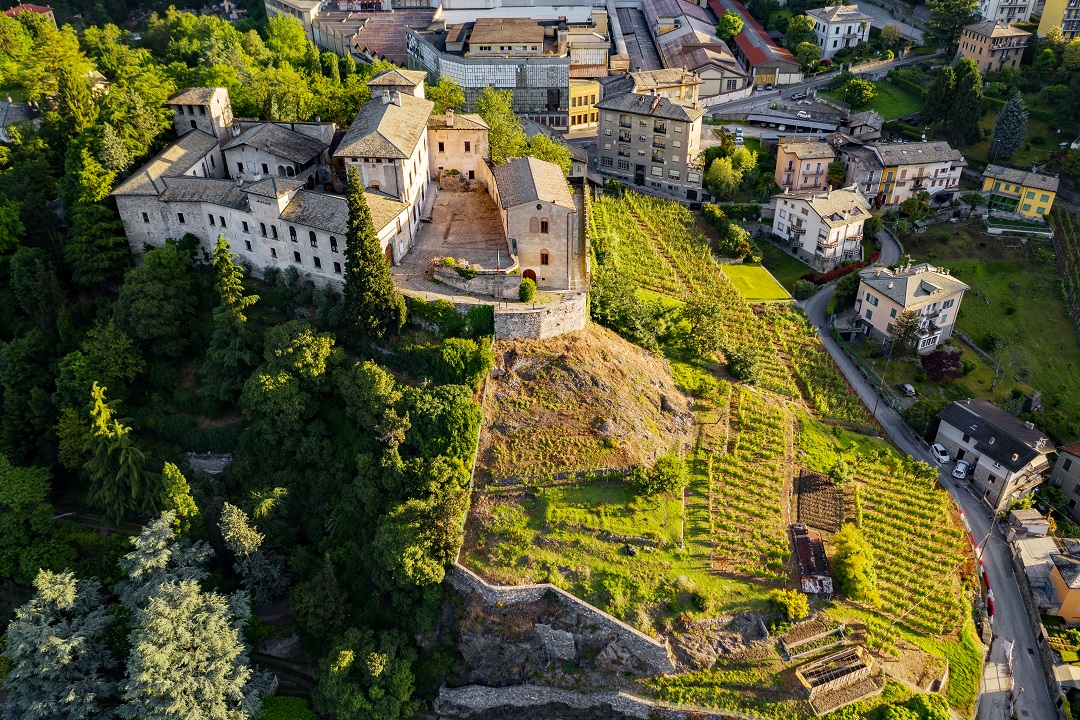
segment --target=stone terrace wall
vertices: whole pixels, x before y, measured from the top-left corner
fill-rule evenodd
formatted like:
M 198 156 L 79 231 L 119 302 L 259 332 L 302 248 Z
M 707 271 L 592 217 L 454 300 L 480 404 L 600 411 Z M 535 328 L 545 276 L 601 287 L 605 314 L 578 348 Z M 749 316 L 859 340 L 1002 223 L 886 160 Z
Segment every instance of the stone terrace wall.
M 507 310 L 496 309 L 494 321 L 496 338 L 513 340 L 522 339 L 544 339 L 583 329 L 586 325 L 588 313 L 588 294 L 583 292 L 566 294 L 563 299 L 557 302 L 543 304 L 534 308 L 519 305 Z
M 674 673 L 675 667 L 665 642 L 655 640 L 626 624 L 549 583 L 515 586 L 493 586 L 468 569 L 456 564 L 446 575 L 446 582 L 461 594 L 475 593 L 488 605 L 502 604 L 509 605 L 526 602 L 534 602 L 542 598 L 549 592 L 553 592 L 560 602 L 571 607 L 594 623 L 603 627 L 618 637 L 621 644 L 630 649 L 638 660 L 646 664 L 653 674 Z
M 467 280 L 451 267 L 439 266 L 434 269 L 434 277 L 443 284 L 469 293 L 497 297 L 499 284 L 502 286 L 502 297 L 517 301 L 521 277 L 517 275 L 497 274 L 493 272 L 478 273 L 474 278 Z

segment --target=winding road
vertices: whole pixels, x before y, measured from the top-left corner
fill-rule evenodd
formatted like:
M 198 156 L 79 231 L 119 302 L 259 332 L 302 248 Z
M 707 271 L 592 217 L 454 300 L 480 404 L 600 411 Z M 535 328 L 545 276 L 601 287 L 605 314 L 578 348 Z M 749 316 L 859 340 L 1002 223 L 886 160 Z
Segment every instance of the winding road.
M 999 528 L 994 524 L 992 515 L 965 486 L 954 482 L 946 469 L 942 468 L 939 481 L 949 492 L 964 515 L 965 521 L 976 540 L 983 541 L 982 558 L 994 599 L 993 643 L 983 674 L 983 689 L 977 716 L 981 720 L 1004 720 L 1010 717 L 1012 690 L 1016 693 L 1016 718 L 1035 720 L 1050 720 L 1057 717 L 1056 707 L 1046 681 L 1031 625 L 1013 571 L 1010 548 Z M 835 289 L 830 284 L 802 304 L 817 330 L 822 342 L 866 406 L 874 410 L 877 390 L 842 349 L 829 330 L 826 309 Z M 896 411 L 887 403 L 877 403 L 875 418 L 897 446 L 912 457 L 934 464 L 924 443 L 910 430 Z M 882 264 L 893 264 L 899 261 L 902 249 L 892 236 L 884 232 L 878 235 L 882 243 Z M 1006 655 L 1008 646 L 1013 641 L 1015 645 L 1012 674 L 1008 671 Z

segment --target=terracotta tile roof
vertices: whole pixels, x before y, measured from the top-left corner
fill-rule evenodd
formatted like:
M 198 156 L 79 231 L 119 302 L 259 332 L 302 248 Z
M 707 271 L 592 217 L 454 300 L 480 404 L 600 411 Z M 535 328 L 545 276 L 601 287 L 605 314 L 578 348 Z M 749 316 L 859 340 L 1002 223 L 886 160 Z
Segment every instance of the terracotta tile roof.
M 18 13 L 26 11 L 41 14 L 45 14 L 53 12 L 52 7 L 25 3 L 22 3 L 4 11 L 4 15 L 11 17 L 15 17 Z
M 798 66 L 798 62 L 788 50 L 775 44 L 761 25 L 738 0 L 708 0 L 709 8 L 719 17 L 729 10 L 741 16 L 744 21 L 743 29 L 734 39 L 736 44 L 749 63 L 754 66 L 775 62 Z
M 1076 457 L 1080 458 L 1080 441 L 1076 441 L 1057 448 L 1060 453 L 1068 453 Z

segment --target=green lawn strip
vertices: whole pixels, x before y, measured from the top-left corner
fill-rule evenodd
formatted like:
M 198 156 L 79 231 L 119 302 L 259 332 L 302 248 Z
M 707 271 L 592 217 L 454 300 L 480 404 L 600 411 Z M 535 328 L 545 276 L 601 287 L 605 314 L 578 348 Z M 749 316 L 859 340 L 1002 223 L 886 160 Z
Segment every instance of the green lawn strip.
M 760 265 L 748 264 L 722 265 L 722 270 L 742 296 L 749 302 L 760 302 L 792 299 L 790 295 L 777 281 L 768 270 Z
M 877 92 L 876 96 L 866 108 L 876 110 L 886 120 L 891 120 L 920 111 L 923 106 L 923 100 L 889 81 L 878 81 L 873 83 Z M 833 90 L 819 90 L 819 94 L 825 95 L 839 101 L 844 102 L 844 92 L 841 88 Z
M 812 270 L 809 266 L 792 256 L 784 252 L 769 242 L 759 242 L 758 246 L 762 255 L 762 264 L 785 290 L 792 291 L 796 281 Z
M 1057 149 L 1056 143 L 1060 137 L 1055 128 L 1042 121 L 1029 118 L 1024 143 L 1012 158 L 1006 162 L 998 158 L 994 162 L 1009 165 L 1013 167 L 1030 169 L 1032 163 L 1046 161 Z M 992 136 L 988 136 L 973 145 L 964 146 L 961 150 L 968 160 L 984 165 L 988 162 L 992 144 Z M 989 112 L 981 117 L 979 124 L 982 130 L 993 130 L 998 112 Z M 1036 145 L 1031 140 L 1036 137 L 1043 137 L 1044 145 Z M 1032 106 L 1029 101 L 1028 107 Z
M 26 90 L 22 87 L 11 85 L 5 85 L 0 87 L 0 98 L 2 98 L 5 102 L 9 96 L 13 102 L 27 102 L 27 97 Z

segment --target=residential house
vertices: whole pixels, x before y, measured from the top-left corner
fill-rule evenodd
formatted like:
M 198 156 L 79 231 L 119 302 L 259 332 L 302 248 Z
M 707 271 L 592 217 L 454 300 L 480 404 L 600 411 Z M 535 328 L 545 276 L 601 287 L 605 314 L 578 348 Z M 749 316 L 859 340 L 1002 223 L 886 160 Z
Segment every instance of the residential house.
M 870 23 L 874 17 L 860 11 L 858 5 L 838 5 L 809 10 L 805 13 L 815 21 L 815 34 L 823 59 L 830 58 L 843 48 L 852 48 L 861 42 L 868 41 Z
M 523 278 L 533 279 L 539 289 L 572 290 L 576 261 L 580 256 L 577 232 L 578 210 L 561 167 L 532 157 L 514 158 L 493 169 L 493 197 L 499 209 L 512 254 L 517 256 Z
M 601 112 L 598 139 L 599 170 L 604 175 L 617 178 L 625 184 L 644 191 L 695 202 L 704 199 L 701 189 L 702 175 L 698 157 L 703 109 L 682 101 L 676 101 L 662 96 L 628 92 L 604 98 L 597 106 Z
M 1037 31 L 1039 36 L 1044 37 L 1051 27 L 1059 27 L 1062 31 L 1066 43 L 1080 36 L 1080 0 L 1046 0 L 1042 13 Z
M 601 81 L 603 98 L 630 92 L 645 95 L 654 95 L 685 103 L 693 104 L 698 102 L 702 81 L 695 73 L 681 68 L 669 68 L 659 70 L 639 71 L 609 76 Z
M 1054 553 L 1049 556 L 1052 566 L 1049 573 L 1049 577 L 1057 602 L 1056 607 L 1048 609 L 1049 614 L 1056 615 L 1069 624 L 1075 624 L 1080 623 L 1080 559 L 1072 554 L 1060 553 Z
M 1035 537 L 1044 537 L 1050 533 L 1050 521 L 1034 508 L 1010 510 L 1006 526 L 1006 539 L 1010 542 L 1016 538 Z
M 977 399 L 970 399 L 960 402 L 953 402 L 938 414 L 940 422 L 935 441 L 943 445 L 953 458 L 970 462 L 973 468 L 972 489 L 978 494 L 996 511 L 1004 509 L 1010 501 L 1040 485 L 1049 469 L 1048 455 L 1055 450 L 1043 433 L 1032 424 L 1023 422 L 988 401 Z
M 488 137 L 489 127 L 478 114 L 458 113 L 451 109 L 442 115 L 432 114 L 427 122 L 428 142 L 430 150 L 429 168 L 432 179 L 440 179 L 444 172 L 456 171 L 459 175 L 470 180 L 485 179 L 489 173 L 485 165 L 489 152 Z
M 571 155 L 571 170 L 567 177 L 585 177 L 587 172 L 589 163 L 587 150 L 579 145 L 567 145 Z
M 855 311 L 867 334 L 883 340 L 891 335 L 895 319 L 905 311 L 913 311 L 921 321 L 916 350 L 921 353 L 929 352 L 951 337 L 964 293 L 970 287 L 950 275 L 947 270 L 924 263 L 913 266 L 909 264 L 895 269 L 881 267 L 867 268 L 859 272 L 860 281 L 855 304 Z
M 726 11 L 731 11 L 739 15 L 744 21 L 743 31 L 733 38 L 735 56 L 743 67 L 751 76 L 751 84 L 764 86 L 796 84 L 802 82 L 803 74 L 799 63 L 787 49 L 776 44 L 760 24 L 747 10 L 739 0 L 708 0 L 708 6 L 717 17 L 722 17 Z
M 851 114 L 841 124 L 844 133 L 850 137 L 862 142 L 867 142 L 880 139 L 884 122 L 884 118 L 874 110 L 867 111 Z
M 1074 521 L 1080 522 L 1080 441 L 1063 446 L 1058 449 L 1058 457 L 1051 472 L 1050 478 L 1051 484 L 1061 489 L 1067 499 L 1065 508 Z
M 595 130 L 598 126 L 598 112 L 596 104 L 602 95 L 600 81 L 590 78 L 570 78 L 569 83 L 569 119 L 567 132 L 577 132 L 589 130 Z
M 1010 22 L 1018 22 L 1011 19 L 1007 21 L 996 21 L 991 19 L 964 27 L 960 38 L 959 55 L 965 58 L 972 58 L 979 66 L 980 72 L 1000 71 L 1006 67 L 1017 69 L 1031 33 L 1010 26 Z
M 1012 23 L 1027 23 L 1037 6 L 1041 4 L 1038 0 L 978 0 L 977 14 L 982 20 Z
M 29 12 L 43 16 L 52 22 L 56 27 L 56 22 L 53 9 L 49 6 L 44 6 L 26 3 L 20 3 L 15 6 L 4 11 L 4 15 L 14 18 L 20 13 L 25 12 Z
M 1049 214 L 1055 200 L 1060 180 L 1056 175 L 1015 169 L 997 165 L 989 164 L 983 172 L 984 181 L 982 191 L 989 194 L 989 209 L 1018 213 L 1031 219 L 1042 219 Z
M 873 196 L 876 206 L 898 205 L 923 191 L 938 199 L 950 197 L 959 190 L 959 180 L 966 163 L 962 154 L 943 141 L 932 141 L 915 143 L 883 143 L 867 145 L 878 168 L 875 176 L 881 180 Z
M 773 232 L 790 243 L 792 252 L 819 271 L 831 270 L 844 260 L 862 260 L 863 223 L 871 216 L 869 204 L 860 192 L 853 186 L 848 188 L 801 191 L 776 196 L 776 209 L 773 220 Z
M 807 137 L 779 138 L 775 174 L 775 183 L 786 191 L 798 192 L 803 190 L 824 188 L 827 184 L 828 165 L 836 159 L 836 153 L 831 144 L 822 139 L 808 136 Z

